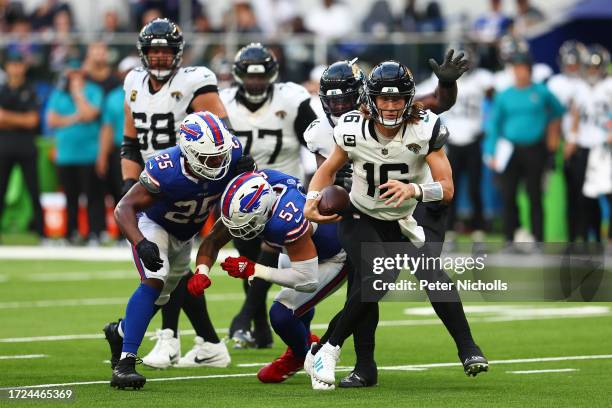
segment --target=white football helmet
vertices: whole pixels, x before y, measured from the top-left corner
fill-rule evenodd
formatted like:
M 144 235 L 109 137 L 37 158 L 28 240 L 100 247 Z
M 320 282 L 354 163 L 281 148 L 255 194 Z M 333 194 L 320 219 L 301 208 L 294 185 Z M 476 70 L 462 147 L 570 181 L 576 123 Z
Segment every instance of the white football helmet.
M 264 230 L 266 224 L 271 214 L 277 198 L 276 194 L 270 185 L 261 174 L 253 172 L 248 172 L 235 177 L 227 186 L 221 198 L 221 220 L 228 228 L 232 236 L 247 240 L 253 239 Z
M 232 135 L 217 116 L 209 112 L 198 112 L 187 115 L 181 124 L 179 130 L 179 147 L 188 164 L 189 168 L 199 177 L 211 180 L 219 180 L 226 176 L 230 166 L 233 144 Z

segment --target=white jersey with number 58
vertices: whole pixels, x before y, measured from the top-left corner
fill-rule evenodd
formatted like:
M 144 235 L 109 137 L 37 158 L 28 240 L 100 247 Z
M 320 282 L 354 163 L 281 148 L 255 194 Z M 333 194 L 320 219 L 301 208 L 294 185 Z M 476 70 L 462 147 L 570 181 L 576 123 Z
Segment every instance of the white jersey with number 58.
M 304 87 L 294 83 L 274 83 L 270 97 L 260 108 L 253 112 L 246 107 L 236 99 L 238 88 L 234 87 L 222 90 L 220 95 L 225 107 L 234 132 L 244 147 L 244 154 L 250 154 L 257 164 L 259 169 L 270 169 L 277 170 L 303 180 L 304 172 L 300 157 L 300 143 L 294 127 L 299 107 L 305 100 L 310 100 L 310 96 Z
M 140 146 L 143 161 L 147 161 L 159 151 L 176 145 L 176 137 L 180 124 L 188 113 L 192 112 L 190 108 L 191 103 L 196 96 L 209 92 L 217 92 L 217 80 L 215 74 L 205 67 L 182 67 L 155 93 L 151 88 L 149 82 L 149 73 L 142 67 L 130 71 L 124 81 L 125 101 L 130 107 Z

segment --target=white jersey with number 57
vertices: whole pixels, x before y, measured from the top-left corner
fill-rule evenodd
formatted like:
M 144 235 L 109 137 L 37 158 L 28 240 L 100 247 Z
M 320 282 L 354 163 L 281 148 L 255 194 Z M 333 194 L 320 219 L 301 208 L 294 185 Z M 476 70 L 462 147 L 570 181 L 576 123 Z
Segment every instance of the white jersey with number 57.
M 244 147 L 244 153 L 252 156 L 260 169 L 270 169 L 277 170 L 303 180 L 304 172 L 300 157 L 300 143 L 294 127 L 300 105 L 306 100 L 310 100 L 310 96 L 304 87 L 294 83 L 274 83 L 270 97 L 260 108 L 253 112 L 243 105 L 236 97 L 239 88 L 235 87 L 222 90 L 220 95 L 225 107 L 234 132 Z
M 215 74 L 205 67 L 182 67 L 155 93 L 151 88 L 149 82 L 149 73 L 143 68 L 137 68 L 129 72 L 124 81 L 125 101 L 130 107 L 140 146 L 143 161 L 147 161 L 159 151 L 176 145 L 176 137 L 180 124 L 188 113 L 192 112 L 190 108 L 191 103 L 196 96 L 209 92 L 217 92 L 217 80 Z
M 348 154 L 349 159 L 353 161 L 353 181 L 350 197 L 352 203 L 360 211 L 375 218 L 383 220 L 396 220 L 405 219 L 411 216 L 417 203 L 415 199 L 405 200 L 397 209 L 383 203 L 387 200 L 379 198 L 382 192 L 379 186 L 391 179 L 405 182 L 424 183 L 431 182 L 431 173 L 425 158 L 431 151 L 438 150 L 448 137 L 447 129 L 441 125 L 437 115 L 427 110 L 421 112 L 421 119 L 418 123 L 403 125 L 394 138 L 387 143 L 381 143 L 375 131 L 373 121 L 364 117 L 359 111 L 352 111 L 341 116 L 334 130 L 335 143 Z

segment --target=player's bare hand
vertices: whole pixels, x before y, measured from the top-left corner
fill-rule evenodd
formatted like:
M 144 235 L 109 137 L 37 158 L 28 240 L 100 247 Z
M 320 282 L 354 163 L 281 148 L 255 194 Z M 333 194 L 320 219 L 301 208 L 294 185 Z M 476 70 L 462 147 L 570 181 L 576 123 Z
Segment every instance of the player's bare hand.
M 304 214 L 305 218 L 311 221 L 318 223 L 331 223 L 341 221 L 342 217 L 336 214 L 328 216 L 321 215 L 318 209 L 318 205 L 322 197 L 320 195 L 315 199 L 308 199 L 305 204 L 304 209 Z
M 385 183 L 380 185 L 378 189 L 388 189 L 379 197 L 382 199 L 389 197 L 385 202 L 385 205 L 391 205 L 395 208 L 399 207 L 404 201 L 411 198 L 415 196 L 414 186 L 402 182 L 397 180 L 390 180 Z

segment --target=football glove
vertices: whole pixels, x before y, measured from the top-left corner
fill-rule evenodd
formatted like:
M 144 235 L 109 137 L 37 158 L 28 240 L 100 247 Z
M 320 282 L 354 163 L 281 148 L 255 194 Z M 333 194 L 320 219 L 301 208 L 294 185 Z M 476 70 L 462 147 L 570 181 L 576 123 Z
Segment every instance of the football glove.
M 204 290 L 208 288 L 212 283 L 210 279 L 207 275 L 203 273 L 199 273 L 197 272 L 188 280 L 187 287 L 189 293 L 193 296 L 203 296 Z
M 240 174 L 246 172 L 256 171 L 257 167 L 255 162 L 253 158 L 249 155 L 243 155 L 236 161 L 235 172 L 236 174 Z
M 351 165 L 347 162 L 343 167 L 336 172 L 336 176 L 334 184 L 339 186 L 350 192 L 352 185 L 352 175 L 353 171 Z
M 453 59 L 454 50 L 450 49 L 447 53 L 441 66 L 433 59 L 429 59 L 429 64 L 439 81 L 443 83 L 453 83 L 464 73 L 469 69 L 469 63 L 467 59 L 462 59 L 465 53 L 461 52 Z
M 137 253 L 142 262 L 147 269 L 154 272 L 160 269 L 163 265 L 163 261 L 160 257 L 159 247 L 154 243 L 143 238 L 135 247 Z
M 221 265 L 222 269 L 226 271 L 231 276 L 236 278 L 247 279 L 252 276 L 255 272 L 255 263 L 244 256 L 237 257 L 227 257 Z

